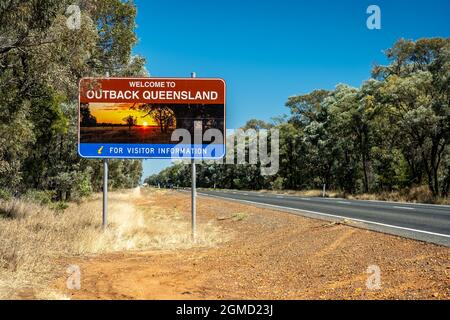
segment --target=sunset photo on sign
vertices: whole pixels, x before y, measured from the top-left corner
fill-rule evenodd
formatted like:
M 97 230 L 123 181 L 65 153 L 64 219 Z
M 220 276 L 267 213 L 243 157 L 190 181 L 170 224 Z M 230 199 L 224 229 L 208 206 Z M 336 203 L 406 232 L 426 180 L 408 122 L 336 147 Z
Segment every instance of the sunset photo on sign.
M 183 128 L 193 133 L 194 129 L 194 122 L 201 122 L 203 130 L 212 129 L 219 129 L 223 127 L 224 120 L 223 109 L 223 105 L 155 104 L 135 103 L 90 102 L 80 104 L 80 143 L 120 143 L 163 144 L 173 143 L 171 139 L 172 132 L 178 128 Z
M 145 104 L 123 103 L 89 103 L 80 105 L 80 138 L 83 143 L 97 142 L 114 143 L 163 143 L 170 140 L 170 136 L 175 127 L 176 123 L 175 114 L 169 107 L 163 106 L 156 106 Z

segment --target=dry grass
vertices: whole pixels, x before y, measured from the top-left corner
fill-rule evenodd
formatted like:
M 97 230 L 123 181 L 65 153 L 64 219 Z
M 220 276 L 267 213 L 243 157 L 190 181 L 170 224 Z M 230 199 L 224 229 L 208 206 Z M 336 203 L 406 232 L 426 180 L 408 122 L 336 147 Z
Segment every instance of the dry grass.
M 387 192 L 363 194 L 345 194 L 341 192 L 333 190 L 326 190 L 326 197 L 335 198 L 343 198 L 359 200 L 371 200 L 386 201 L 401 202 L 424 203 L 435 204 L 450 205 L 450 198 L 434 198 L 426 185 L 421 187 L 416 187 L 406 191 L 398 192 Z M 304 196 L 307 197 L 322 197 L 324 191 L 316 189 L 314 190 L 284 190 L 280 191 L 266 190 L 261 190 L 261 192 L 268 192 L 280 194 Z
M 281 190 L 277 191 L 269 190 L 261 190 L 261 192 L 269 192 L 278 194 L 293 195 L 309 197 L 322 197 L 323 193 L 323 191 L 318 189 L 315 189 L 311 190 Z M 326 196 L 329 197 L 338 197 L 342 194 L 336 191 L 330 191 L 326 190 Z
M 384 192 L 376 194 L 370 194 L 348 195 L 344 196 L 349 199 L 368 200 L 377 200 L 384 201 L 403 202 L 422 203 L 437 204 L 450 204 L 450 199 L 446 198 L 435 198 L 426 186 L 411 188 L 410 190 L 402 192 Z
M 45 293 L 45 288 L 55 272 L 62 268 L 54 262 L 59 258 L 64 257 L 89 255 L 98 253 L 128 250 L 157 249 L 182 249 L 196 246 L 205 247 L 213 246 L 226 240 L 227 236 L 211 222 L 198 225 L 198 235 L 194 244 L 191 238 L 189 221 L 174 210 L 169 211 L 158 207 L 156 201 L 159 194 L 165 191 L 147 191 L 142 195 L 139 189 L 127 192 L 109 193 L 109 225 L 106 233 L 101 230 L 101 203 L 100 195 L 79 204 L 70 204 L 69 208 L 61 213 L 48 208 L 15 200 L 0 203 L 0 298 L 20 298 L 20 291 L 29 288 L 39 288 L 38 298 L 64 298 L 56 293 Z
M 233 220 L 236 221 L 242 221 L 248 218 L 249 215 L 245 212 L 239 212 L 235 214 L 232 217 Z

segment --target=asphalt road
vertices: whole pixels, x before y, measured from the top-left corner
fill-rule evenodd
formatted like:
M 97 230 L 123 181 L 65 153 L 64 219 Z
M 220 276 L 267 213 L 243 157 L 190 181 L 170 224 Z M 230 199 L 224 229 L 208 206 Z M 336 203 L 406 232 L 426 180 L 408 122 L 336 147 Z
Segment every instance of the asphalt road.
M 224 190 L 198 190 L 197 195 L 215 197 L 275 209 L 305 216 L 333 221 L 339 221 L 346 220 L 346 223 L 371 230 L 387 233 L 438 244 L 450 247 L 450 206 L 372 201 L 352 200 L 333 198 L 306 197 L 257 192 Z

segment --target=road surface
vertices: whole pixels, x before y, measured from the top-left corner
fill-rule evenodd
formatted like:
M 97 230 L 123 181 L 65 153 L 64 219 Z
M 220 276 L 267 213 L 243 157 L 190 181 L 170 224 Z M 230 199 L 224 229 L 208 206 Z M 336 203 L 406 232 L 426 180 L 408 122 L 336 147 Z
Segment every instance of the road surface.
M 196 191 L 199 196 L 209 196 L 270 208 L 310 217 L 334 221 L 344 221 L 352 225 L 376 231 L 397 235 L 414 239 L 444 245 L 450 247 L 450 206 L 374 201 L 351 200 L 334 198 L 307 197 L 258 192 L 225 190 L 201 190 Z

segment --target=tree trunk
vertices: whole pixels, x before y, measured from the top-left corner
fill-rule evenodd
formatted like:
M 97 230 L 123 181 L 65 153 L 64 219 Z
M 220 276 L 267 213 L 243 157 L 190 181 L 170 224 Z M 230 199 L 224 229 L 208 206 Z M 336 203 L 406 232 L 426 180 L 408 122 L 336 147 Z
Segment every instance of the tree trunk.
M 434 189 L 435 185 L 433 179 L 433 174 L 432 170 L 429 165 L 424 153 L 422 151 L 423 155 L 423 162 L 425 170 L 427 174 L 428 180 L 428 186 L 434 198 L 437 194 L 438 191 Z
M 365 152 L 363 152 L 362 163 L 363 161 L 363 165 L 364 183 L 364 192 L 367 193 L 369 192 L 369 188 L 368 184 L 369 184 L 368 180 L 367 165 L 367 161 L 366 157 Z
M 447 197 L 449 196 L 450 186 L 450 166 L 448 166 L 446 171 L 446 176 L 443 182 L 442 189 L 441 193 L 443 197 Z

